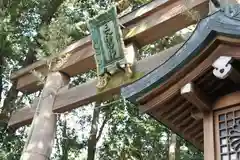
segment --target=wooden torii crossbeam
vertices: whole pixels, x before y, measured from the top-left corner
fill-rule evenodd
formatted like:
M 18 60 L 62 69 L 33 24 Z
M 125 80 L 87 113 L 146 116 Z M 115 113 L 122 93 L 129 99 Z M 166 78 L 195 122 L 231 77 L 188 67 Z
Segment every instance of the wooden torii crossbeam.
M 30 93 L 40 90 L 42 86 L 37 85 L 38 79 L 30 72 L 34 71 L 38 72 L 47 77 L 40 98 L 36 107 L 28 108 L 24 108 L 14 113 L 9 121 L 9 127 L 16 128 L 29 123 L 33 119 L 32 125 L 20 160 L 39 159 L 48 159 L 50 155 L 52 143 L 54 135 L 54 130 L 56 123 L 56 116 L 51 112 L 64 112 L 95 101 L 102 101 L 110 98 L 119 93 L 121 87 L 130 83 L 144 75 L 150 72 L 160 64 L 165 62 L 180 47 L 177 46 L 147 59 L 140 61 L 136 64 L 136 72 L 142 74 L 141 76 L 136 76 L 130 80 L 123 80 L 117 83 L 115 81 L 113 86 L 109 86 L 105 89 L 100 91 L 96 89 L 96 81 L 89 82 L 73 88 L 69 89 L 67 84 L 69 79 L 66 75 L 70 77 L 82 73 L 89 71 L 91 69 L 95 69 L 95 65 L 93 57 L 93 51 L 90 37 L 87 37 L 72 45 L 62 52 L 63 53 L 59 56 L 64 59 L 64 63 L 59 67 L 49 70 L 48 65 L 49 61 L 52 61 L 51 65 L 56 66 L 58 63 L 59 58 L 54 57 L 37 62 L 13 74 L 11 78 L 17 82 L 17 89 L 23 92 Z M 135 46 L 140 47 L 188 26 L 196 22 L 185 14 L 191 9 L 197 10 L 200 16 L 206 16 L 208 12 L 208 0 L 203 0 L 195 1 L 187 5 L 184 0 L 160 1 L 154 1 L 131 13 L 121 18 L 120 21 L 125 27 L 123 31 L 124 35 L 124 40 L 129 52 L 135 52 Z
M 124 30 L 125 34 L 125 42 L 137 44 L 137 46 L 142 46 L 162 37 L 186 27 L 195 21 L 188 17 L 184 13 L 191 9 L 198 11 L 201 16 L 206 16 L 208 12 L 208 0 L 204 0 L 194 1 L 187 6 L 186 5 L 184 0 L 164 1 L 160 0 L 156 0 L 119 19 L 126 28 Z M 100 99 L 102 100 L 107 99 L 109 95 L 115 94 L 119 94 L 121 85 L 125 85 L 127 84 L 122 84 L 116 87 L 110 88 L 99 93 L 96 88 L 96 80 L 92 81 L 73 88 L 60 90 L 57 94 L 53 109 L 54 112 L 62 112 L 69 111 L 82 105 L 85 105 Z M 87 71 L 96 67 L 94 60 L 90 36 L 88 36 L 73 44 L 66 48 L 62 53 L 71 53 L 67 61 L 58 71 L 65 73 L 70 76 L 73 76 Z M 42 86 L 37 86 L 38 79 L 29 72 L 35 70 L 42 73 L 44 75 L 46 75 L 48 71 L 47 63 L 47 59 L 37 62 L 12 74 L 12 79 L 17 81 L 17 88 L 21 91 L 30 93 L 39 90 Z M 174 53 L 179 46 L 175 46 L 175 47 L 136 63 L 136 71 L 146 74 L 158 66 L 161 61 L 164 62 L 165 58 Z M 30 123 L 34 115 L 35 109 L 34 105 L 31 107 L 25 107 L 13 113 L 9 121 L 9 127 L 17 128 Z
M 68 87 L 69 78 L 66 74 L 73 76 L 69 73 L 82 73 L 89 70 L 83 67 L 80 62 L 84 61 L 85 58 L 74 61 L 67 60 L 73 67 L 77 64 L 82 67 L 72 72 L 72 68 L 69 65 L 69 71 L 62 71 L 63 67 L 54 70 L 46 71 L 47 78 L 37 104 L 33 104 L 33 108 L 24 108 L 15 112 L 12 116 L 9 122 L 9 127 L 17 128 L 28 123 L 33 119 L 30 131 L 20 160 L 40 159 L 42 160 L 49 159 L 53 142 L 56 123 L 56 116 L 53 112 L 62 113 L 94 101 L 100 102 L 113 97 L 121 91 L 122 96 L 131 102 L 140 105 L 139 110 L 146 113 L 165 125 L 201 150 L 204 148 L 204 160 L 231 159 L 239 159 L 239 154 L 240 110 L 239 92 L 240 72 L 239 62 L 240 26 L 240 7 L 239 2 L 233 0 L 232 4 L 224 6 L 221 2 L 221 9 L 201 20 L 192 34 L 184 44 L 180 44 L 153 56 L 147 58 L 136 63 L 134 78 L 125 79 L 122 75 L 116 77 L 118 81 L 112 81 L 113 85 L 109 82 L 106 89 L 100 90 L 96 90 L 96 80 L 82 84 L 73 88 Z M 163 34 L 154 34 L 145 30 L 145 28 L 140 31 L 146 32 L 143 34 L 139 33 L 128 39 L 125 33 L 125 41 L 128 53 L 135 52 L 135 44 L 143 44 L 150 39 L 160 38 Z M 19 70 L 20 75 L 15 77 L 21 87 L 19 89 L 26 92 L 32 92 L 41 88 L 36 86 L 34 81 L 28 81 L 24 83 L 23 79 L 27 80 L 29 70 Z M 149 11 L 148 18 L 152 14 L 159 18 L 155 13 L 161 13 L 164 15 L 161 11 L 174 4 L 181 4 L 182 1 L 167 1 L 160 6 L 158 11 Z M 160 28 L 171 21 L 174 16 L 162 22 L 155 28 Z M 69 56 L 77 55 L 81 57 L 80 52 L 75 47 Z M 34 64 L 31 69 L 41 71 L 41 65 Z M 105 54 L 111 53 L 111 45 L 107 45 L 108 51 Z M 138 38 L 140 37 L 146 34 L 147 32 L 148 37 L 144 39 Z M 101 22 L 100 28 L 110 21 L 105 20 L 104 24 Z M 100 41 L 107 44 L 108 37 Z M 117 20 L 115 11 L 113 21 Z M 205 15 L 206 7 L 201 14 Z M 165 31 L 170 33 L 170 27 Z M 80 51 L 87 45 L 82 45 Z M 184 17 L 181 11 L 180 13 L 180 17 Z M 222 147 L 228 148 L 222 151 Z
M 196 22 L 196 21 L 187 16 L 187 12 L 193 8 L 201 17 L 205 17 L 208 13 L 208 0 L 201 0 L 193 1 L 187 5 L 185 0 L 156 0 L 120 18 L 120 23 L 125 27 L 123 30 L 125 44 L 134 43 L 137 47 L 141 47 L 145 45 L 149 44 L 162 37 L 170 35 Z M 96 68 L 94 57 L 94 51 L 92 47 L 91 37 L 88 36 L 72 44 L 65 49 L 59 54 L 64 54 L 69 53 L 70 55 L 66 60 L 66 62 L 58 70 L 70 76 L 74 76 L 88 71 Z M 47 62 L 54 58 L 50 57 L 39 61 L 12 74 L 11 77 L 12 80 L 17 80 L 17 89 L 23 92 L 31 93 L 36 91 L 42 88 L 42 85 L 38 85 L 38 79 L 34 75 L 30 73 L 33 69 L 39 72 L 41 72 L 45 77 L 48 72 L 48 67 Z
M 62 113 L 66 111 L 69 111 L 83 105 L 85 105 L 98 100 L 108 100 L 110 95 L 119 94 L 120 92 L 121 85 L 120 85 L 116 87 L 104 90 L 102 92 L 98 92 L 98 91 L 96 87 L 96 79 L 91 81 L 73 88 L 68 89 L 64 88 L 60 90 L 59 91 L 56 97 L 53 109 L 53 112 L 58 113 Z M 141 73 L 145 75 L 155 68 L 160 64 L 165 62 L 171 55 L 175 53 L 177 49 L 182 45 L 180 44 L 161 52 L 153 56 L 147 58 L 138 62 L 137 63 L 135 67 L 135 71 Z M 36 106 L 37 106 L 37 100 L 33 102 L 32 106 L 28 107 L 25 107 L 13 113 L 8 123 L 9 127 L 16 128 L 20 127 L 24 125 L 30 124 L 34 115 Z

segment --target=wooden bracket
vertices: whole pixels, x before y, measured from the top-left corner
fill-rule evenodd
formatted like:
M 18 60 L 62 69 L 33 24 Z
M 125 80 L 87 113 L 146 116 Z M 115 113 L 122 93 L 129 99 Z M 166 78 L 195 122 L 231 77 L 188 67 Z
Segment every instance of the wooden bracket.
M 191 115 L 194 119 L 199 120 L 203 119 L 203 112 L 202 112 L 197 109 L 192 109 L 191 114 Z
M 181 88 L 181 95 L 187 100 L 195 106 L 201 111 L 203 112 L 205 111 L 209 111 L 211 110 L 211 106 L 210 101 L 200 89 L 196 87 L 193 83 L 189 83 L 187 84 Z
M 233 60 L 233 58 L 232 57 L 224 56 L 220 56 L 217 60 L 216 59 L 212 65 L 214 68 L 213 73 L 217 78 L 224 79 L 228 77 L 235 83 L 237 84 L 240 83 L 240 74 L 231 64 L 231 63 Z
M 220 79 L 224 79 L 229 76 L 229 73 L 230 75 L 232 69 L 232 65 L 230 64 L 232 60 L 232 57 L 224 56 L 220 56 L 217 60 L 216 59 L 212 65 L 214 68 L 213 73 L 216 77 Z

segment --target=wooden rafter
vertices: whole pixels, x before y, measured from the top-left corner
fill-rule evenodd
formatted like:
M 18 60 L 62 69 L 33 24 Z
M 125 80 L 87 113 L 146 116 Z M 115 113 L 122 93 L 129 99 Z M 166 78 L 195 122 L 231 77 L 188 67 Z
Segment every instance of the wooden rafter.
M 161 116 L 166 117 L 166 119 L 170 119 L 168 120 L 175 118 L 178 114 L 179 116 L 179 112 L 180 113 L 186 109 L 186 105 L 187 107 L 188 105 L 186 101 L 184 102 L 178 106 L 175 107 L 174 110 L 173 109 L 170 113 L 166 113 Z
M 197 133 L 194 137 L 194 139 L 200 139 L 198 138 L 203 137 L 203 131 L 201 131 Z
M 190 117 L 189 115 L 190 113 L 188 109 L 187 109 L 184 111 L 172 120 L 172 123 L 177 126 L 179 127 L 183 124 L 181 123 L 185 124 L 183 123 L 188 120 Z
M 203 119 L 203 112 L 202 112 L 197 109 L 193 109 L 192 108 L 191 115 L 195 120 L 199 120 Z
M 187 126 L 192 122 L 193 122 L 194 119 L 191 117 L 189 112 L 185 114 L 187 115 L 181 120 L 180 119 L 180 123 L 176 125 L 179 126 L 181 128 L 183 128 Z
M 191 138 L 192 137 L 196 137 L 196 134 L 197 136 L 199 132 L 200 134 L 202 130 L 203 132 L 203 122 L 201 121 L 199 122 L 198 120 L 198 123 L 193 130 L 189 132 Z
M 171 112 L 171 110 L 173 110 L 177 105 L 182 103 L 183 102 L 183 98 L 180 96 L 176 96 L 174 101 L 170 103 L 170 102 L 161 106 L 158 107 L 154 112 L 155 112 L 157 117 L 159 116 L 164 117 L 165 114 L 166 116 L 166 114 Z
M 166 103 L 168 104 L 164 105 L 160 108 L 161 114 L 161 116 L 166 113 L 170 113 L 176 106 L 182 103 L 183 103 L 184 99 L 180 96 L 178 95 L 174 98 L 176 99 L 172 102 L 173 101 Z
M 192 35 L 185 44 L 169 61 L 155 69 L 154 71 L 132 84 L 127 86 L 122 89 L 122 94 L 128 99 L 133 102 L 138 102 L 142 104 L 146 103 L 147 101 L 167 88 L 172 84 L 180 80 L 185 75 L 184 72 L 189 72 L 193 68 L 187 68 L 196 56 L 199 61 L 201 58 L 205 59 L 208 55 L 204 54 L 204 50 L 208 50 L 208 53 L 212 53 L 212 52 L 219 43 L 224 43 L 239 44 L 240 39 L 236 37 L 239 36 L 239 28 L 237 24 L 239 24 L 239 20 L 233 16 L 228 12 L 222 11 L 224 10 L 220 10 L 215 13 L 200 21 Z M 224 53 L 218 55 L 221 56 L 225 56 Z M 238 51 L 232 54 L 236 56 L 236 54 Z M 133 95 L 132 90 L 135 90 L 134 94 Z M 229 27 L 222 27 L 223 25 Z M 180 72 L 181 69 L 183 72 Z M 214 59 L 211 63 L 213 63 Z M 196 64 L 199 62 L 195 62 Z
M 168 121 L 165 119 L 161 117 L 156 117 L 155 114 L 152 114 L 152 116 L 153 116 L 159 121 L 165 125 L 167 125 L 173 132 L 178 133 L 186 140 L 190 142 L 195 145 L 198 149 L 203 150 L 203 144 L 199 143 L 199 141 L 196 141 L 188 136 L 187 134 L 180 134 L 182 133 L 180 128 L 178 127 L 177 127 L 169 121 Z
M 206 94 L 205 94 L 196 86 L 191 82 L 185 85 L 181 88 L 181 95 L 187 100 L 195 106 L 201 111 L 203 112 L 206 111 L 210 111 L 211 109 L 211 103 L 209 99 L 207 98 Z
M 237 59 L 239 59 L 239 56 L 235 54 L 239 50 L 237 46 L 228 47 L 230 46 L 223 44 L 221 44 L 213 51 L 211 55 L 210 55 L 203 61 L 196 66 L 197 65 L 196 61 L 197 61 L 199 57 L 197 57 L 194 59 L 187 65 L 178 72 L 176 73 L 165 82 L 161 84 L 158 88 L 153 89 L 151 93 L 147 93 L 147 98 L 146 96 L 140 97 L 142 98 L 138 100 L 140 104 L 148 99 L 150 99 L 149 98 L 151 94 L 151 100 L 144 104 L 141 105 L 139 109 L 143 112 L 150 112 L 156 109 L 166 103 L 172 100 L 172 98 L 179 94 L 181 87 L 179 86 L 183 86 L 188 82 L 197 80 L 200 77 L 210 69 L 212 68 L 212 62 L 216 59 L 221 55 L 232 56 L 236 58 Z M 204 56 L 204 54 L 209 53 L 206 48 L 202 53 L 201 56 Z M 180 75 L 184 75 L 185 73 L 185 75 L 182 79 L 178 79 L 176 78 Z M 186 72 L 187 68 L 191 68 L 191 72 L 187 73 Z M 171 84 L 177 80 L 175 79 L 179 80 L 176 83 L 170 86 L 170 84 Z M 168 87 L 167 89 L 165 88 Z
M 186 116 L 187 118 L 189 114 L 190 113 L 188 109 L 185 110 L 180 114 L 172 120 L 172 123 L 177 126 L 181 126 L 181 122 L 182 123 L 185 118 L 186 120 Z
M 201 17 L 207 15 L 208 11 L 208 1 L 206 0 L 193 1 L 193 2 L 189 4 L 188 8 L 186 7 L 185 0 L 164 1 L 160 0 L 156 0 L 121 18 L 120 17 L 120 22 L 126 27 L 123 31 L 125 36 L 125 43 L 134 42 L 141 46 L 148 44 L 164 36 L 168 35 L 185 27 L 195 22 L 194 20 L 185 17 L 183 13 L 190 9 L 194 9 L 200 12 Z M 59 71 L 66 73 L 70 76 L 74 76 L 78 74 L 83 73 L 91 69 L 95 69 L 94 50 L 93 52 L 90 35 L 71 45 L 64 50 L 61 54 L 70 53 L 70 57 L 66 61 L 61 67 Z M 48 62 L 50 58 L 37 62 L 28 67 L 23 69 L 16 72 L 12 75 L 12 79 L 18 79 L 17 88 L 19 90 L 28 92 L 32 92 L 36 91 L 42 87 L 37 85 L 37 79 L 34 75 L 30 74 L 31 69 L 43 73 L 41 74 L 46 75 L 48 71 L 47 60 Z
M 199 121 L 194 120 L 196 121 L 192 121 L 192 123 L 188 124 L 186 128 L 183 129 L 183 133 L 190 134 L 188 135 L 192 134 L 190 132 L 194 131 L 195 128 L 197 128 L 197 123 L 198 125 Z

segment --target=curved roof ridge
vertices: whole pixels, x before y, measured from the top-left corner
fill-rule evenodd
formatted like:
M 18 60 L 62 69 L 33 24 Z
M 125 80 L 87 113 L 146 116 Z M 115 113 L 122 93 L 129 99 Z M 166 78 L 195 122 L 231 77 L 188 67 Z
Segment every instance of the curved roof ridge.
M 192 34 L 178 50 L 163 63 L 146 75 L 133 83 L 120 89 L 123 97 L 129 100 L 134 103 L 137 101 L 135 100 L 145 93 L 158 86 L 165 81 L 186 64 L 191 61 L 194 57 L 198 56 L 201 51 L 218 35 L 223 35 L 229 37 L 240 38 L 240 5 L 230 5 L 225 8 L 218 11 L 208 16 L 200 21 Z

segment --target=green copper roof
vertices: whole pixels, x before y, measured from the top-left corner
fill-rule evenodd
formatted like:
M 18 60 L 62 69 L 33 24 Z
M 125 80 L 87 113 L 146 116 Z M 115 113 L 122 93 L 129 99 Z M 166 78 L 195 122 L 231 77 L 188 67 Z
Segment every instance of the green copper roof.
M 199 55 L 204 48 L 218 35 L 223 35 L 227 37 L 240 38 L 240 5 L 230 5 L 225 8 L 220 10 L 200 21 L 195 30 L 189 39 L 183 44 L 181 48 L 166 61 L 155 69 L 140 79 L 129 85 L 125 87 L 121 88 L 121 93 L 123 97 L 136 104 L 137 97 L 138 98 L 155 88 L 168 79 L 176 72 L 180 70 L 183 67 L 195 57 Z

